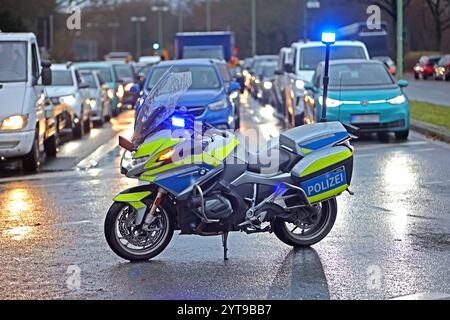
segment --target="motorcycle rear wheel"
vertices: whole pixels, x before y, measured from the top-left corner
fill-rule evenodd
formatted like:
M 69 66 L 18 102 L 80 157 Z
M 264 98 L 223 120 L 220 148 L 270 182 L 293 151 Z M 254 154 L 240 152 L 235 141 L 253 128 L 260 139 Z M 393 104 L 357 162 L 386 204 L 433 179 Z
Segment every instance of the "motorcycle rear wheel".
M 156 219 L 150 226 L 156 230 L 151 232 L 145 232 L 136 227 L 132 227 L 130 224 L 136 211 L 133 207 L 126 203 L 115 202 L 111 207 L 108 212 L 105 220 L 104 229 L 106 239 L 109 246 L 117 255 L 126 260 L 132 261 L 144 261 L 152 259 L 161 253 L 171 241 L 174 231 L 174 221 L 172 216 L 160 205 L 157 209 L 155 215 Z M 136 243 L 145 242 L 141 249 Z M 150 238 L 155 240 L 149 241 Z
M 308 247 L 319 242 L 325 238 L 331 230 L 335 222 L 337 214 L 337 204 L 336 199 L 332 198 L 321 203 L 321 211 L 316 223 L 313 225 L 304 225 L 305 230 L 302 227 L 295 224 L 289 223 L 280 219 L 277 219 L 272 222 L 272 229 L 279 240 L 290 246 L 297 247 Z M 301 233 L 296 233 L 297 229 Z

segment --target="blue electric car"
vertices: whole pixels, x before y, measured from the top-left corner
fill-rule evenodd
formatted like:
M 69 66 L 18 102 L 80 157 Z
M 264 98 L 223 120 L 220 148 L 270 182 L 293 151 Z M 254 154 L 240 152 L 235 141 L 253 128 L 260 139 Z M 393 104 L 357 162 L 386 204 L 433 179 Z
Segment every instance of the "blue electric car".
M 220 65 L 217 61 L 208 59 L 186 59 L 184 60 L 164 61 L 154 66 L 150 71 L 146 79 L 144 87 L 144 96 L 146 96 L 164 73 L 173 65 L 173 72 L 182 71 L 190 71 L 192 74 L 192 85 L 188 91 L 180 99 L 177 104 L 177 108 L 186 108 L 186 112 L 194 116 L 196 120 L 205 122 L 222 129 L 232 129 L 239 128 L 239 123 L 240 119 L 236 100 L 239 99 L 239 94 L 235 94 L 240 90 L 240 85 L 236 82 L 224 79 L 220 69 Z

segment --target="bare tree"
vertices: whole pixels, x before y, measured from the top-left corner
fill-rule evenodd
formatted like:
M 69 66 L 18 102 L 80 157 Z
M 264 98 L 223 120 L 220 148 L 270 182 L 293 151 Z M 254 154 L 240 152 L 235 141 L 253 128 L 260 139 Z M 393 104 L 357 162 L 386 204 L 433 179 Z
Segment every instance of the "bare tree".
M 448 29 L 450 29 L 450 0 L 425 0 L 431 12 L 435 26 L 436 47 L 438 50 L 441 49 L 442 43 L 442 37 L 444 32 Z

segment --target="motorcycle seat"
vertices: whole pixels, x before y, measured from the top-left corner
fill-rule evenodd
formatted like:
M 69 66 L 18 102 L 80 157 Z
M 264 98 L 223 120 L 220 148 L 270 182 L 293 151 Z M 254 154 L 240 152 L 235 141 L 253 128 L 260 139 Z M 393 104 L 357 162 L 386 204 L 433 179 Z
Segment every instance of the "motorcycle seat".
M 263 173 L 268 174 L 280 172 L 285 170 L 287 166 L 291 163 L 291 158 L 287 151 L 286 151 L 277 147 L 266 151 L 255 153 L 248 153 L 248 170 L 255 173 Z

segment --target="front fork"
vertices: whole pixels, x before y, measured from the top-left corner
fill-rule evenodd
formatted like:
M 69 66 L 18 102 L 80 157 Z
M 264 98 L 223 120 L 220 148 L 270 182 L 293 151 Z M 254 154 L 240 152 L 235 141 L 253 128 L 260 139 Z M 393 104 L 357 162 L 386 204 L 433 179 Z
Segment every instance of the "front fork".
M 135 209 L 136 209 L 137 213 L 135 224 L 139 225 L 143 224 L 143 229 L 147 228 L 154 220 L 154 216 L 157 208 L 160 204 L 164 197 L 167 192 L 163 189 L 159 187 L 157 194 L 155 198 L 150 206 L 148 206 L 152 192 L 148 190 L 148 185 L 144 186 L 141 186 L 129 189 L 116 196 L 113 200 L 117 202 L 127 203 Z M 147 209 L 150 207 L 150 210 Z

